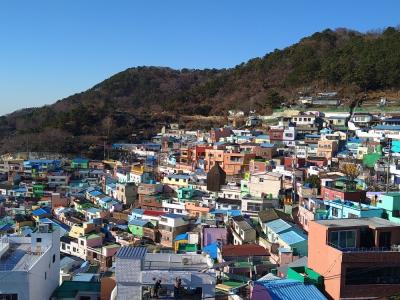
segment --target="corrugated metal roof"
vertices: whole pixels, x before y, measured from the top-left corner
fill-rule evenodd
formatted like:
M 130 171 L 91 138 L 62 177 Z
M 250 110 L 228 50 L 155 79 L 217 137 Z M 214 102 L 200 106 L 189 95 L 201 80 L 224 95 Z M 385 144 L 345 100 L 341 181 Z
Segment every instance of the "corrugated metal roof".
M 273 280 L 257 281 L 254 283 L 264 286 L 272 300 L 294 300 L 303 299 L 324 300 L 328 299 L 313 285 L 308 285 L 304 284 L 299 281 L 288 279 L 282 279 L 280 280 Z
M 126 258 L 137 259 L 143 259 L 147 252 L 147 248 L 145 247 L 137 247 L 127 246 L 119 249 L 116 255 L 117 258 L 128 259 Z
M 292 231 L 285 232 L 281 234 L 280 235 L 279 237 L 286 243 L 289 245 L 292 245 L 303 241 L 307 241 L 307 239 L 305 235 L 302 235 L 298 232 L 293 231 L 295 230 L 290 230 Z
M 129 224 L 130 225 L 132 225 L 142 227 L 151 221 L 138 219 L 134 219 L 130 221 Z

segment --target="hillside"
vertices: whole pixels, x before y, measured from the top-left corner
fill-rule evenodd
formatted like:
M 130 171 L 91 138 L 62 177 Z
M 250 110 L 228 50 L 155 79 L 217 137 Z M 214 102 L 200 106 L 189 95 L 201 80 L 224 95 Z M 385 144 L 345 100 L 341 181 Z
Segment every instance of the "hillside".
M 314 34 L 283 50 L 276 50 L 262 57 L 253 59 L 230 69 L 192 70 L 188 69 L 174 70 L 169 68 L 147 67 L 130 68 L 111 77 L 84 92 L 76 94 L 45 107 L 22 110 L 0 118 L 0 135 L 1 143 L 0 152 L 18 151 L 53 151 L 79 153 L 92 145 L 121 140 L 133 141 L 136 135 L 148 137 L 163 125 L 171 121 L 179 121 L 183 116 L 194 115 L 225 115 L 227 110 L 236 108 L 247 111 L 251 109 L 267 114 L 284 102 L 293 102 L 299 91 L 311 92 L 335 89 L 350 102 L 367 92 L 371 94 L 397 92 L 400 88 L 400 32 L 390 27 L 380 33 L 363 34 L 346 29 L 328 30 Z M 191 128 L 218 125 L 218 121 L 202 122 L 184 123 Z

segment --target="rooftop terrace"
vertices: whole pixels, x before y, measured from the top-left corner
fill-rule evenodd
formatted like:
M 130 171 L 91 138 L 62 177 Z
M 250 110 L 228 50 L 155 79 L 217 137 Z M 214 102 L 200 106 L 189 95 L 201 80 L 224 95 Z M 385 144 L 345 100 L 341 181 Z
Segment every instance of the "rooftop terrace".
M 379 228 L 381 228 L 400 227 L 400 224 L 397 224 L 381 218 L 374 217 L 372 218 L 353 218 L 343 219 L 339 219 L 319 220 L 314 222 L 316 222 L 323 225 L 327 227 L 354 227 L 367 226 L 374 229 Z
M 39 246 L 33 249 L 30 242 L 28 243 L 19 243 L 11 242 L 6 238 L 2 238 L 0 241 L 0 272 L 15 271 L 28 271 L 39 259 L 43 253 L 47 251 L 48 247 L 44 246 Z

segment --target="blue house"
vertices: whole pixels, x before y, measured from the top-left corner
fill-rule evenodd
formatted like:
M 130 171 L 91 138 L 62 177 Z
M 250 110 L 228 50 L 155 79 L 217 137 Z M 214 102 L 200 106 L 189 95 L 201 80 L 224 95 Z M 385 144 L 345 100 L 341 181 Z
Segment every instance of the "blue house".
M 308 241 L 307 237 L 300 228 L 299 228 L 294 224 L 289 222 L 282 219 L 277 219 L 262 224 L 262 229 L 267 236 L 269 242 L 279 244 L 279 248 L 283 248 L 281 252 L 286 252 L 290 251 L 301 256 L 306 256 L 308 252 Z
M 324 202 L 327 213 L 327 218 L 330 219 L 355 218 L 382 217 L 384 212 L 383 208 L 373 206 L 360 203 L 357 203 L 350 201 L 332 200 L 334 201 L 325 200 Z

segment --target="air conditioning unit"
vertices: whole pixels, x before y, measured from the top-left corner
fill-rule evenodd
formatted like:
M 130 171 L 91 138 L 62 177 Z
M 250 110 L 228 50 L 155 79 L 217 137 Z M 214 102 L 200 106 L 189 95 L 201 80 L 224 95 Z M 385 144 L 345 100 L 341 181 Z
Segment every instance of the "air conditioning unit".
M 189 259 L 185 257 L 186 258 L 182 258 L 182 264 L 184 265 L 188 265 L 189 263 Z

